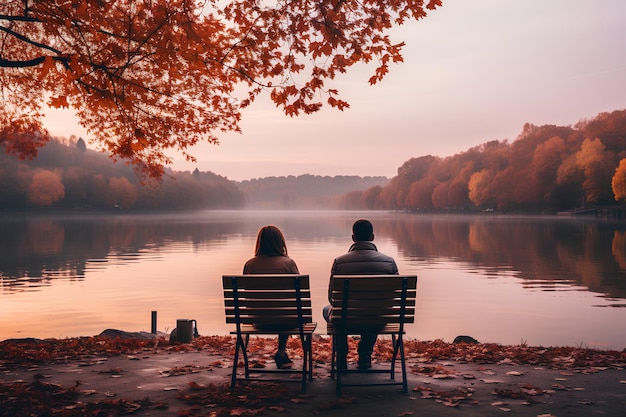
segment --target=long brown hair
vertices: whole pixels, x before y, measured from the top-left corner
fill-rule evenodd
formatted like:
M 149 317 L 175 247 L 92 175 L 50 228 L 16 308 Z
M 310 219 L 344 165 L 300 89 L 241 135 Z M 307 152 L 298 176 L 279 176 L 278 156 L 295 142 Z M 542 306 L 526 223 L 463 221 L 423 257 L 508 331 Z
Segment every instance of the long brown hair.
M 287 248 L 285 239 L 279 228 L 273 225 L 268 225 L 260 228 L 257 237 L 255 251 L 255 256 L 265 255 L 266 256 L 287 256 Z

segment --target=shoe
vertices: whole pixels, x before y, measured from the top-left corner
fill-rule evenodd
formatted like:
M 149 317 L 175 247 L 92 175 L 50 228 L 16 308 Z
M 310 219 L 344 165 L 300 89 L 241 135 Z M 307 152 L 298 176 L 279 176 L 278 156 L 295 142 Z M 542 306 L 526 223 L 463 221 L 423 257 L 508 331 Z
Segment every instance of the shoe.
M 279 350 L 274 356 L 274 358 L 276 365 L 278 369 L 290 369 L 292 364 L 292 360 L 288 357 L 287 353 L 283 350 Z
M 371 358 L 369 355 L 364 357 L 359 357 L 358 364 L 357 363 L 358 369 L 363 370 L 370 369 L 372 366 L 371 362 Z

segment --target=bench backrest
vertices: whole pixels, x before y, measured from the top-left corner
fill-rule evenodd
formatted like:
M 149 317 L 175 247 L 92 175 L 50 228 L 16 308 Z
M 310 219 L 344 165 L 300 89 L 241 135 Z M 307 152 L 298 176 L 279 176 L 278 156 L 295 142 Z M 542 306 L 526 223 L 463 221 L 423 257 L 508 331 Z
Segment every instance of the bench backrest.
M 403 327 L 404 323 L 414 323 L 417 276 L 413 275 L 336 275 L 331 277 L 332 283 L 331 297 L 332 301 L 332 312 L 331 321 L 335 326 L 339 326 L 348 331 L 355 331 L 395 323 Z
M 309 276 L 297 274 L 253 274 L 249 275 L 223 275 L 223 282 L 226 322 L 239 325 L 246 324 L 260 326 L 266 326 L 299 327 L 304 324 L 312 322 L 312 315 Z

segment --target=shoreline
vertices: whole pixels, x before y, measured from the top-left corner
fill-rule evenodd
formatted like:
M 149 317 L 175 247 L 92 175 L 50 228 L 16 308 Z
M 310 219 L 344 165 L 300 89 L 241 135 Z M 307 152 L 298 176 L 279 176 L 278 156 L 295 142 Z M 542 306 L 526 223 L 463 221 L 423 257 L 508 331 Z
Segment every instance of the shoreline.
M 196 337 L 189 343 L 170 341 L 169 334 L 161 332 L 153 333 L 143 331 L 131 332 L 115 329 L 106 329 L 98 335 L 61 338 L 13 338 L 0 341 L 0 351 L 3 363 L 15 361 L 20 362 L 52 361 L 71 358 L 73 349 L 77 356 L 87 354 L 114 355 L 125 354 L 136 349 L 171 350 L 182 352 L 204 350 L 211 354 L 228 356 L 234 348 L 234 335 L 204 335 Z M 617 364 L 622 367 L 626 367 L 626 348 L 621 350 L 582 347 L 578 346 L 535 346 L 524 343 L 513 345 L 494 343 L 481 343 L 468 336 L 458 336 L 452 343 L 439 340 L 422 341 L 404 336 L 404 343 L 408 358 L 417 356 L 421 358 L 446 360 L 453 359 L 469 362 L 490 363 L 505 360 L 515 360 L 520 363 L 535 365 L 547 365 L 557 368 L 571 366 L 611 366 Z M 330 336 L 314 334 L 314 356 L 330 358 Z M 389 340 L 379 337 L 374 355 L 383 360 L 389 359 L 388 345 Z M 250 343 L 264 346 L 270 344 L 277 337 L 257 337 L 251 339 Z M 297 338 L 293 336 L 290 340 L 290 349 L 299 350 Z M 355 348 L 348 353 L 348 360 L 356 358 Z M 356 344 L 357 338 L 352 338 L 351 344 Z
M 295 415 L 306 417 L 324 414 L 341 417 L 369 415 L 408 416 L 415 414 L 446 416 L 489 416 L 512 412 L 517 416 L 534 417 L 586 416 L 592 414 L 621 415 L 626 407 L 626 350 L 610 351 L 570 347 L 510 346 L 491 344 L 452 343 L 405 339 L 409 385 L 409 395 L 391 387 L 346 388 L 341 398 L 334 395 L 334 380 L 330 378 L 330 341 L 328 337 L 316 336 L 313 341 L 314 379 L 307 384 L 307 394 L 299 393 L 299 385 L 256 381 L 238 384 L 234 390 L 230 390 L 234 340 L 233 336 L 200 336 L 189 344 L 172 343 L 162 335 L 108 330 L 97 336 L 61 339 L 10 339 L 0 342 L 0 408 L 13 417 L 25 415 L 76 416 L 99 412 L 108 415 L 170 416 Z M 274 367 L 272 357 L 276 347 L 276 338 L 251 338 L 249 349 L 257 367 Z M 373 366 L 385 366 L 389 358 L 389 340 L 380 338 L 373 355 Z M 287 351 L 297 367 L 301 358 L 298 338 L 290 338 Z M 350 338 L 349 368 L 356 365 L 356 339 Z

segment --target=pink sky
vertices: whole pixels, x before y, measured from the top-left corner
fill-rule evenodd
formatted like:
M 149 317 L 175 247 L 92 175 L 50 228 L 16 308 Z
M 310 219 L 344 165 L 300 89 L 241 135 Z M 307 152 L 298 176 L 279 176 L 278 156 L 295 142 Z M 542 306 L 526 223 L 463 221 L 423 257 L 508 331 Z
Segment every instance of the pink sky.
M 199 161 L 192 165 L 173 153 L 173 169 L 211 171 L 235 180 L 272 176 L 311 174 L 324 175 L 395 175 L 399 166 L 409 158 L 425 155 L 449 156 L 490 140 L 515 139 L 525 123 L 570 125 L 603 112 L 626 108 L 626 0 L 603 0 L 596 2 L 577 0 L 444 0 L 444 6 L 423 20 L 398 29 L 393 34 L 395 40 L 407 42 L 404 51 L 405 62 L 393 67 L 384 82 L 370 88 L 368 82 L 372 68 L 362 67 L 337 80 L 335 85 L 352 107 L 343 112 L 327 108 L 314 115 L 290 119 L 263 97 L 243 114 L 243 134 L 224 135 L 219 146 L 203 144 L 191 150 Z M 53 112 L 47 120 L 47 126 L 54 135 L 90 137 L 73 121 L 71 113 Z

